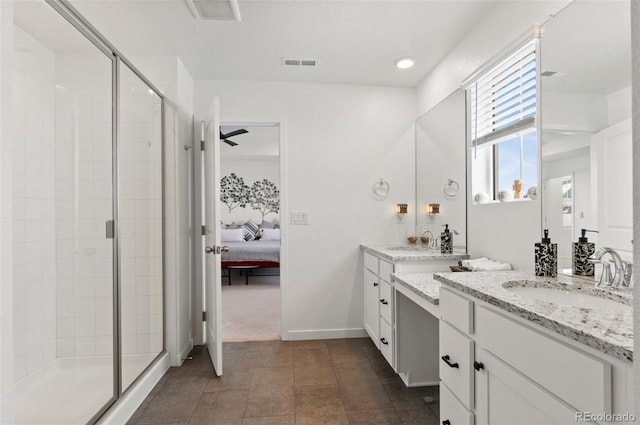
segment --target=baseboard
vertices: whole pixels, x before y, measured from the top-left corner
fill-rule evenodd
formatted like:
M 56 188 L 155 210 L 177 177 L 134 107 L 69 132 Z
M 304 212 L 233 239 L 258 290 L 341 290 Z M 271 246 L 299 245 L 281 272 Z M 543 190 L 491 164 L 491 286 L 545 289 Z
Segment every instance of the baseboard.
M 186 347 L 181 351 L 180 356 L 180 363 L 176 366 L 181 366 L 184 361 L 192 350 L 194 346 L 193 343 L 193 339 L 190 339 Z
M 128 421 L 169 368 L 170 366 L 170 355 L 166 353 L 159 358 L 133 386 L 129 388 L 125 394 L 96 422 L 101 425 L 120 425 L 124 424 Z
M 415 387 L 434 386 L 438 386 L 440 381 L 413 382 L 409 382 L 409 379 L 406 372 L 401 372 L 397 374 L 401 379 L 407 388 L 408 387 Z
M 352 328 L 348 329 L 334 329 L 312 330 L 305 330 L 289 331 L 283 340 L 304 340 L 327 339 L 352 338 L 368 337 L 367 333 L 364 328 Z

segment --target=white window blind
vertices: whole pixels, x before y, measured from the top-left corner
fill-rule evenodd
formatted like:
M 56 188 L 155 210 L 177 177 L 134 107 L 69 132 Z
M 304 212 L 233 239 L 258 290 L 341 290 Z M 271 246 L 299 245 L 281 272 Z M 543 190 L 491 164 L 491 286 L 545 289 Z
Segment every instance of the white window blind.
M 514 133 L 535 127 L 535 119 L 537 102 L 536 89 L 536 59 L 535 42 L 532 40 L 472 83 L 467 89 L 470 93 L 471 119 L 471 136 L 475 145 L 498 142 L 505 137 Z

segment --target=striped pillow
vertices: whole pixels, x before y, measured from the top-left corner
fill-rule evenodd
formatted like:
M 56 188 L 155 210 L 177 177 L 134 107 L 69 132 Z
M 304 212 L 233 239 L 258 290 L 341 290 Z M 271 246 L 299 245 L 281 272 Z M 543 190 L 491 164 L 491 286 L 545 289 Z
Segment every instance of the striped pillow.
M 251 241 L 256 239 L 259 238 L 259 227 L 254 223 L 250 220 L 246 221 L 241 227 L 243 231 L 244 235 L 244 240 L 247 241 Z

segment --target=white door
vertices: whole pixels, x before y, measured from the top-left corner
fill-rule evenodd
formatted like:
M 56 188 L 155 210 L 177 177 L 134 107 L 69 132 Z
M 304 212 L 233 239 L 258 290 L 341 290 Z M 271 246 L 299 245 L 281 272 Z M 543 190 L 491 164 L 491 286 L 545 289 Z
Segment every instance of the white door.
M 592 201 L 597 205 L 598 234 L 596 239 L 598 248 L 603 247 L 608 247 L 612 248 L 622 255 L 624 259 L 631 260 L 633 249 L 632 245 L 633 233 L 633 202 L 632 128 L 630 119 L 611 126 L 601 131 L 594 136 L 596 157 L 594 168 L 592 163 L 592 177 L 597 184 L 597 194 Z
M 222 337 L 221 268 L 221 250 L 226 248 L 220 248 L 220 234 L 219 230 L 220 212 L 219 207 L 220 191 L 219 102 L 219 98 L 214 98 L 210 108 L 208 121 L 203 123 L 204 157 L 204 215 L 205 235 L 204 239 L 205 251 L 205 265 L 204 269 L 206 321 L 205 327 L 206 331 L 206 344 L 217 376 L 222 376 Z

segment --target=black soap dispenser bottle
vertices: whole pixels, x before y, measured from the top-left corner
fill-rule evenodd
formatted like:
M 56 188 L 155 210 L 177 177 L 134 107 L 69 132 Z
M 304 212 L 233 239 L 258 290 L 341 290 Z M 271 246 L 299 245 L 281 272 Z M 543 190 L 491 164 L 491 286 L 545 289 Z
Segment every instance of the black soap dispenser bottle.
M 598 232 L 593 230 L 581 229 L 581 237 L 578 238 L 578 242 L 573 242 L 573 272 L 575 275 L 586 276 L 595 276 L 595 268 L 593 263 L 588 260 L 595 252 L 595 243 L 589 242 L 585 232 Z
M 544 236 L 541 241 L 535 244 L 535 276 L 550 276 L 554 277 L 557 276 L 557 243 L 552 243 L 548 235 L 548 229 L 544 229 Z
M 449 231 L 448 224 L 444 224 L 445 228 L 440 237 L 441 243 L 441 253 L 444 254 L 451 254 L 453 250 L 452 251 L 453 245 L 453 236 L 451 232 Z

